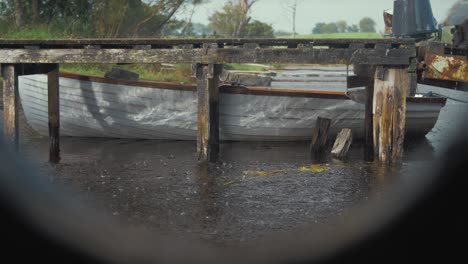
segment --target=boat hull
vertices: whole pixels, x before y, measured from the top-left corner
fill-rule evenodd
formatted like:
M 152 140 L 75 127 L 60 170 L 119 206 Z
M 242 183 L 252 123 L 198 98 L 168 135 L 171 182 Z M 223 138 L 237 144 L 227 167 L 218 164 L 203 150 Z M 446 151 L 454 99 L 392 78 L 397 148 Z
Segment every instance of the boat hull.
M 197 118 L 197 94 L 194 88 L 160 87 L 155 83 L 138 86 L 138 82 L 115 82 L 111 83 L 99 78 L 89 79 L 70 76 L 60 78 L 60 104 L 61 136 L 148 139 L 196 140 Z M 352 128 L 356 138 L 362 138 L 364 134 L 364 126 L 365 106 L 340 95 L 312 96 L 282 92 L 277 92 L 273 89 L 253 91 L 247 90 L 223 91 L 220 96 L 220 140 L 245 141 L 296 141 L 309 140 L 318 117 L 328 118 L 332 120 L 331 133 L 336 134 L 343 128 Z M 42 135 L 48 136 L 47 75 L 31 75 L 19 77 L 19 92 L 25 115 L 30 125 Z M 407 136 L 423 136 L 433 129 L 444 103 L 430 101 L 407 102 Z

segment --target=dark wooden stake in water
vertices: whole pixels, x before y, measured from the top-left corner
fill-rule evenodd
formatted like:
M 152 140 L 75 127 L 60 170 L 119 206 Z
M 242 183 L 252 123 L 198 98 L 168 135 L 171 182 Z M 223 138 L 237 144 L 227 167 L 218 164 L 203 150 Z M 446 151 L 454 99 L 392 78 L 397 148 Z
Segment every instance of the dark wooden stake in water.
M 373 121 L 373 107 L 374 87 L 373 83 L 366 86 L 366 92 L 365 115 L 365 128 L 364 151 L 364 157 L 366 161 L 370 162 L 374 161 L 374 140 L 373 136 L 374 132 L 373 133 L 374 128 Z
M 19 103 L 18 80 L 18 66 L 14 64 L 2 64 L 2 75 L 4 79 L 3 84 L 3 93 L 4 115 L 4 133 L 5 139 L 13 144 L 17 149 L 19 141 L 19 124 L 18 120 L 19 114 Z
M 338 135 L 334 145 L 331 154 L 335 157 L 340 159 L 346 157 L 353 140 L 353 136 L 352 131 L 351 129 L 346 128 L 341 130 L 341 131 Z
M 394 163 L 398 163 L 401 159 L 403 152 L 403 147 L 405 132 L 406 110 L 406 98 L 409 81 L 408 80 L 408 69 L 402 68 L 378 67 L 376 71 L 374 91 L 374 138 L 375 152 L 378 157 L 380 162 L 388 164 Z
M 54 64 L 48 74 L 48 104 L 49 126 L 49 130 L 50 148 L 49 159 L 51 163 L 58 163 L 60 160 L 60 137 L 59 133 L 60 129 L 60 119 L 59 96 L 59 64 Z
M 201 162 L 213 162 L 217 161 L 219 153 L 219 77 L 223 69 L 223 65 L 217 64 L 196 64 L 196 71 L 198 95 L 198 121 L 197 146 L 198 160 Z
M 313 158 L 317 159 L 321 159 L 324 155 L 326 150 L 326 146 L 328 138 L 329 131 L 331 124 L 332 119 L 330 119 L 319 117 L 316 122 L 316 126 L 313 131 L 312 140 L 310 148 L 311 152 Z

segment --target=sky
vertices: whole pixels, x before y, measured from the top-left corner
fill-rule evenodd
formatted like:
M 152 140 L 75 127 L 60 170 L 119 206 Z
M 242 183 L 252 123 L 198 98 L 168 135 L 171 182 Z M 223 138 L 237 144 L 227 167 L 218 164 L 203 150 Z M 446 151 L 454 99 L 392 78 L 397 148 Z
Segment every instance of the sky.
M 384 30 L 383 13 L 384 10 L 393 8 L 393 0 L 299 0 L 296 24 L 298 34 L 310 34 L 312 29 L 316 23 L 323 22 L 335 22 L 339 20 L 345 20 L 350 24 L 358 24 L 359 20 L 364 17 L 370 17 L 377 22 L 377 32 Z M 252 19 L 261 21 L 272 25 L 276 31 L 281 30 L 292 32 L 292 18 L 290 13 L 285 6 L 287 3 L 295 0 L 258 0 L 258 3 L 254 4 L 251 15 Z M 208 24 L 208 19 L 215 11 L 220 9 L 229 0 L 210 0 L 210 2 L 197 8 L 193 18 L 193 22 Z M 444 21 L 450 8 L 458 0 L 431 0 L 433 10 L 435 18 L 439 21 Z M 182 17 L 183 13 L 178 16 Z

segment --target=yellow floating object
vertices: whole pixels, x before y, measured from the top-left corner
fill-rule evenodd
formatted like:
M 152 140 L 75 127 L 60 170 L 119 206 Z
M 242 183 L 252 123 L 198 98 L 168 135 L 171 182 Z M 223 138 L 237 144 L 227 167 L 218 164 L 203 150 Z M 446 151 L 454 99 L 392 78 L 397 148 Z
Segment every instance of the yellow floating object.
M 308 172 L 319 173 L 323 172 L 328 171 L 331 169 L 329 166 L 323 165 L 313 165 L 309 167 L 303 167 L 299 168 L 299 171 L 304 172 Z
M 235 184 L 241 183 L 241 181 L 232 181 L 224 183 L 224 186 L 227 186 Z
M 272 175 L 277 174 L 284 172 L 284 170 L 277 170 L 273 171 L 244 171 L 243 174 L 264 177 Z

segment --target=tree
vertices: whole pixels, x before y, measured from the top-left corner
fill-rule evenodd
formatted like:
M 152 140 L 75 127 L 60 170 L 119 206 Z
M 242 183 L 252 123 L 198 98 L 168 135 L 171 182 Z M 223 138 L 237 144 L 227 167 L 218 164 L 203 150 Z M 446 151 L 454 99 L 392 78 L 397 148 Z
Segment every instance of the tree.
M 205 25 L 200 23 L 193 23 L 191 27 L 191 35 L 200 37 L 204 38 L 212 34 L 213 30 L 209 25 Z
M 323 28 L 325 27 L 326 23 L 320 22 L 321 23 L 317 23 L 313 29 L 312 32 L 314 34 L 322 34 L 323 32 Z
M 268 24 L 261 22 L 257 20 L 252 21 L 254 22 L 249 23 L 246 27 L 245 34 L 241 37 L 248 38 L 272 38 L 274 37 L 273 30 L 272 26 Z
M 120 36 L 121 28 L 129 8 L 129 3 L 125 0 L 96 0 L 97 4 L 95 6 L 93 16 L 95 24 L 96 36 L 100 38 L 115 38 Z
M 297 8 L 299 3 L 300 5 L 301 0 L 290 0 L 285 3 L 286 10 L 287 9 L 289 9 L 291 13 L 292 25 L 292 33 L 294 39 L 297 33 L 296 28 L 296 22 Z
M 39 20 L 39 0 L 32 0 L 31 6 L 32 12 L 32 17 L 33 23 L 37 23 Z
M 334 33 L 338 33 L 338 28 L 336 24 L 334 23 L 326 23 L 320 22 L 322 23 L 317 23 L 312 31 L 313 34 L 321 34 Z
M 241 0 L 237 1 L 231 0 L 226 3 L 222 10 L 216 12 L 209 18 L 211 26 L 218 35 L 225 37 L 240 37 L 245 33 L 245 28 L 252 18 L 248 15 L 250 10 L 252 6 L 257 0 Z
M 291 36 L 294 33 L 287 31 L 282 30 L 278 30 L 274 32 L 274 36 L 279 37 Z
M 352 25 L 347 27 L 347 31 L 350 32 L 359 32 L 359 27 L 355 24 Z
M 183 0 L 155 0 L 146 2 L 146 16 L 138 22 L 134 26 L 132 30 L 132 37 L 138 37 L 141 29 L 143 25 L 150 23 L 151 21 L 156 22 L 154 26 L 158 27 L 160 29 L 172 18 L 185 1 Z M 159 18 L 157 23 L 155 18 Z
M 366 17 L 362 19 L 361 20 L 359 23 L 360 31 L 363 32 L 376 32 L 375 25 L 376 27 L 376 23 L 372 18 Z
M 23 1 L 21 0 L 16 0 L 14 1 L 15 17 L 15 24 L 17 28 L 19 28 L 23 26 L 24 22 L 23 17 L 24 19 L 24 8 Z
M 233 37 L 239 37 L 242 35 L 247 24 L 250 22 L 251 18 L 252 17 L 248 16 L 250 10 L 252 6 L 258 0 L 241 0 L 240 9 L 240 15 L 241 13 L 239 25 L 237 27 L 235 34 Z
M 347 30 L 348 26 L 346 21 L 342 20 L 341 20 L 337 22 L 336 21 L 336 25 L 338 29 L 338 32 L 343 33 L 345 33 Z
M 7 30 L 27 26 L 34 27 L 38 25 L 46 26 L 48 31 L 63 35 L 77 37 L 100 37 L 104 38 L 127 37 L 149 37 L 160 36 L 163 32 L 173 32 L 182 28 L 183 23 L 174 19 L 175 15 L 182 7 L 187 6 L 193 7 L 200 4 L 204 0 L 66 0 L 0 0 L 0 18 Z
M 183 36 L 192 34 L 189 32 L 192 28 L 192 20 L 196 10 L 197 6 L 206 2 L 208 2 L 208 0 L 191 0 L 190 3 L 191 7 L 189 12 L 188 17 L 181 30 L 181 35 Z

